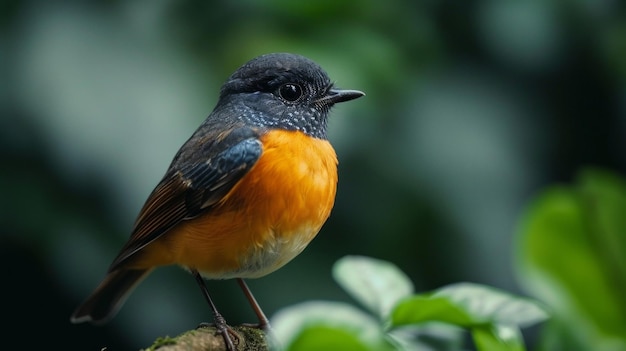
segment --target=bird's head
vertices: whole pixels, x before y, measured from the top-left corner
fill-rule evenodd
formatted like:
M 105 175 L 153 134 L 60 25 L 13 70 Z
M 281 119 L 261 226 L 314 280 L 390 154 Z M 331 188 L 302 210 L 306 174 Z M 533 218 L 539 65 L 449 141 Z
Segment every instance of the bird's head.
M 251 60 L 234 72 L 222 87 L 218 107 L 232 109 L 240 119 L 247 123 L 266 128 L 276 128 L 301 131 L 311 136 L 324 139 L 326 138 L 328 112 L 334 104 L 355 99 L 364 95 L 361 91 L 336 89 L 324 70 L 314 62 L 303 56 L 286 53 L 274 53 L 260 56 Z

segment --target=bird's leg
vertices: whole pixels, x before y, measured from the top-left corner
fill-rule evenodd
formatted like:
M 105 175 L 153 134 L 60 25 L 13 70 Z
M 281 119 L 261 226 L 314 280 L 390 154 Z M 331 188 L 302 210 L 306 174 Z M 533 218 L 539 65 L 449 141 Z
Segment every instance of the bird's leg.
M 255 313 L 259 321 L 258 325 L 253 326 L 266 331 L 270 330 L 270 323 L 268 319 L 263 312 L 260 306 L 252 294 L 250 290 L 245 282 L 242 278 L 237 278 L 237 281 L 244 293 Z
M 231 332 L 238 338 L 236 334 L 231 329 L 227 324 L 225 320 L 222 316 L 217 309 L 210 296 L 207 288 L 203 279 L 196 269 L 191 269 L 191 272 L 194 276 L 197 282 L 200 287 L 205 298 L 209 304 L 214 316 L 215 327 L 222 336 L 224 340 L 227 351 L 237 351 L 230 336 Z

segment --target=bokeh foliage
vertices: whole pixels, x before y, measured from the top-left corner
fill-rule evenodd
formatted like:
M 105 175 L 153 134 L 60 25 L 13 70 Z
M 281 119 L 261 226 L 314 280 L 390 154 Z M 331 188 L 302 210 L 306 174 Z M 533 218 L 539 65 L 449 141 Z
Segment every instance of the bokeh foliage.
M 552 307 L 554 315 L 545 332 L 544 350 L 626 350 L 626 305 L 623 299 L 626 287 L 626 183 L 624 179 L 604 170 L 591 169 L 581 172 L 573 184 L 554 186 L 541 195 L 532 205 L 520 234 L 519 256 L 523 285 Z

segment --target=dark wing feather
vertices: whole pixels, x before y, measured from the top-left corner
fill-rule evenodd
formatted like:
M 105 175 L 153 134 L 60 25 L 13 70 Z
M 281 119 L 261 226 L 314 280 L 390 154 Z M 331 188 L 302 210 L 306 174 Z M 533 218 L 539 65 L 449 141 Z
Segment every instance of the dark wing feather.
M 262 144 L 256 137 L 252 137 L 247 133 L 230 133 L 238 139 L 245 134 L 248 138 L 233 143 L 233 139 L 227 137 L 216 144 L 212 144 L 212 148 L 223 148 L 222 142 L 231 145 L 212 157 L 205 158 L 197 157 L 195 162 L 186 161 L 179 166 L 175 159 L 170 169 L 148 198 L 139 215 L 130 239 L 110 266 L 109 271 L 115 270 L 135 253 L 165 233 L 181 221 L 193 218 L 207 211 L 229 192 L 233 187 L 253 166 L 259 158 L 262 152 Z
M 205 209 L 212 206 L 228 193 L 236 183 L 256 162 L 260 156 L 262 151 L 262 146 L 260 141 L 255 138 L 250 138 L 244 140 L 222 152 L 217 157 L 213 158 L 202 164 L 191 167 L 187 167 L 182 171 L 184 179 L 194 179 L 190 186 L 196 191 L 187 192 L 187 204 L 189 209 L 197 209 L 201 212 Z M 199 213 L 189 213 L 188 219 L 195 216 Z

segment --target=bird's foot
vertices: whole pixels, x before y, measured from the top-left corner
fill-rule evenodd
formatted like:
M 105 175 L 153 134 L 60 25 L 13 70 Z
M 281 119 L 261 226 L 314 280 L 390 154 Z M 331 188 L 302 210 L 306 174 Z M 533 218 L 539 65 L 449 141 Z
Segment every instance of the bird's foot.
M 219 316 L 221 318 L 216 318 L 214 323 L 203 322 L 198 325 L 195 329 L 208 328 L 215 328 L 217 334 L 221 334 L 224 340 L 226 350 L 231 351 L 236 351 L 237 347 L 234 346 L 241 344 L 241 338 L 239 334 L 226 324 L 225 320 Z M 237 342 L 232 342 L 234 338 Z

